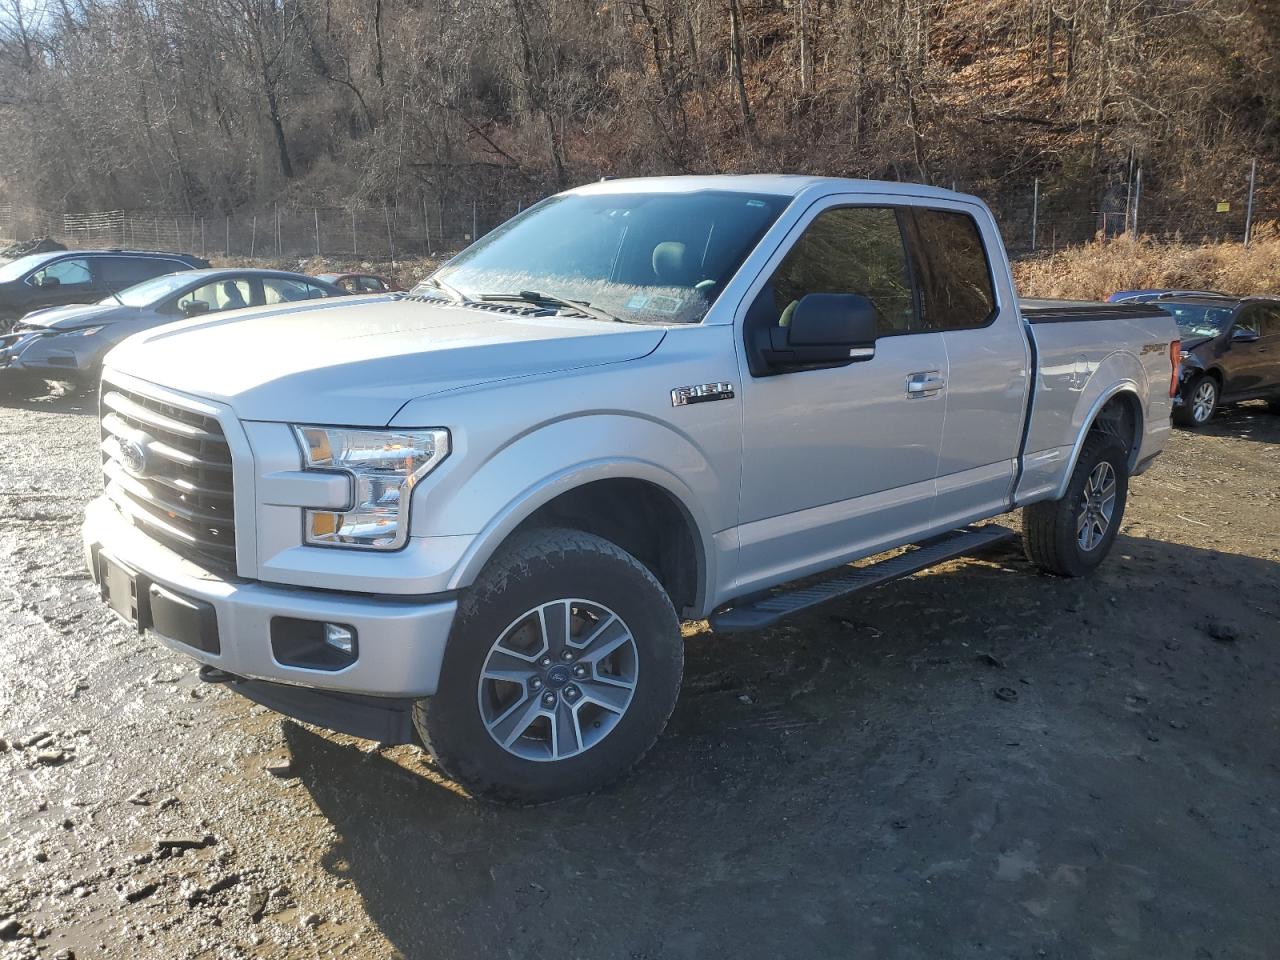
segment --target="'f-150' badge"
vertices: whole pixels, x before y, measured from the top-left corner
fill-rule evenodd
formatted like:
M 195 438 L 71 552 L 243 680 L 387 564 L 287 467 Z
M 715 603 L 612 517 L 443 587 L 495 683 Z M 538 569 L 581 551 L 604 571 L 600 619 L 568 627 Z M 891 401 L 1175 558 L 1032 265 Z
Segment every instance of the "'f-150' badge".
M 680 406 L 733 398 L 734 394 L 733 385 L 728 382 L 715 382 L 681 387 L 673 389 L 671 393 L 672 405 L 676 407 Z

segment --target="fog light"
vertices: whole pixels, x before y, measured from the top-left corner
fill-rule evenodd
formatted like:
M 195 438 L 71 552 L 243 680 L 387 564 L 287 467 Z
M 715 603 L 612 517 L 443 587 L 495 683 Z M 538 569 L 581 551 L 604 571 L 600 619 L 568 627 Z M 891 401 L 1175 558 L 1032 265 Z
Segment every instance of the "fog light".
M 341 670 L 354 664 L 359 656 L 358 633 L 353 625 L 284 617 L 273 617 L 270 626 L 272 652 L 278 664 L 316 670 Z
M 355 635 L 352 629 L 342 625 L 331 623 L 324 623 L 324 637 L 325 643 L 349 657 L 353 656 L 355 648 Z

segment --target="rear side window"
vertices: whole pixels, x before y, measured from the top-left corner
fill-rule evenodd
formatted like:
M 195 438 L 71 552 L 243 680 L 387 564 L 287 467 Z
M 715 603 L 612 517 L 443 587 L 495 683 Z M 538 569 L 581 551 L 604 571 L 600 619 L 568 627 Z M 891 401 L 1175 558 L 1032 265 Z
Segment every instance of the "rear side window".
M 811 293 L 864 295 L 874 306 L 882 333 L 909 333 L 915 310 L 903 240 L 895 210 L 887 208 L 851 207 L 828 210 L 818 215 L 796 242 L 755 300 L 748 315 L 748 323 L 787 325 L 792 311 L 801 298 Z
M 953 211 L 914 209 L 908 218 L 912 225 L 914 258 L 920 292 L 923 324 L 926 329 L 943 331 L 975 328 L 987 325 L 995 315 L 995 297 L 988 258 L 976 222 L 967 214 Z
M 188 269 L 185 265 L 169 260 L 157 258 L 137 258 L 113 256 L 98 259 L 98 264 L 101 277 L 108 286 L 117 289 L 122 289 L 162 275 Z

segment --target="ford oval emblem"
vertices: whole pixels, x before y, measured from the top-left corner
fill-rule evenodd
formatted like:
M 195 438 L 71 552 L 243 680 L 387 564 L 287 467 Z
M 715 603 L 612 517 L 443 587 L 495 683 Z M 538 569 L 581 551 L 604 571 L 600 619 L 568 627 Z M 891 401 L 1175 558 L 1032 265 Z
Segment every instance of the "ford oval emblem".
M 140 477 L 145 476 L 147 465 L 147 453 L 145 447 L 137 441 L 132 439 L 120 438 L 119 445 L 122 463 L 128 473 Z

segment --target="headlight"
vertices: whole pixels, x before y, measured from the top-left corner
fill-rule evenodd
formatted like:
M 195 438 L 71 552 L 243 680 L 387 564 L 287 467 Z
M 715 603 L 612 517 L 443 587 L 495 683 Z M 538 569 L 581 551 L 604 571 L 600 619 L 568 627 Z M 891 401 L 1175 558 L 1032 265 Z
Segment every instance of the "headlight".
M 392 550 L 403 546 L 407 539 L 410 494 L 415 483 L 437 466 L 450 452 L 449 432 L 442 428 L 392 431 L 294 425 L 293 429 L 302 449 L 306 469 L 347 473 L 352 479 L 353 503 L 346 511 L 306 510 L 304 514 L 305 542 L 316 545 Z
M 1188 351 L 1184 350 L 1180 352 L 1180 360 L 1186 361 L 1190 355 Z
M 102 325 L 78 329 L 67 332 L 73 335 L 88 336 L 95 334 L 105 327 Z

